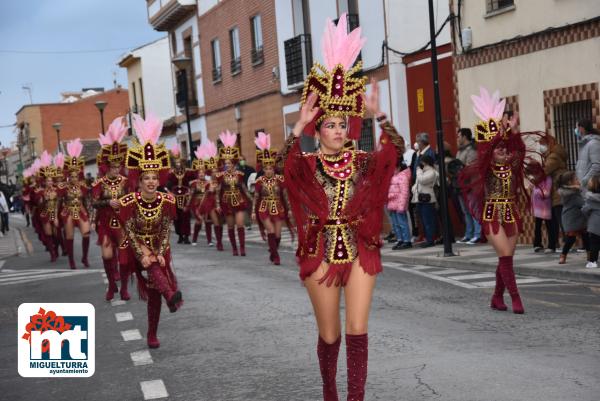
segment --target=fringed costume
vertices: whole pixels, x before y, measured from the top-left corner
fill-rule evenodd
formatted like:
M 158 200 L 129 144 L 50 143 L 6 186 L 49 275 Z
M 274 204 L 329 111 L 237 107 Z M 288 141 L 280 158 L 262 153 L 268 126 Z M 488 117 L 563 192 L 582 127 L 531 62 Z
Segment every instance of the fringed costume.
M 181 152 L 178 145 L 174 145 L 170 150 L 174 162 L 171 171 L 168 176 L 167 187 L 176 200 L 176 206 L 177 214 L 174 222 L 176 234 L 178 235 L 178 243 L 190 244 L 189 237 L 191 233 L 191 213 L 189 205 L 191 198 L 190 182 L 195 178 L 195 172 L 185 167 L 185 162 L 181 157 Z
M 199 213 L 205 217 L 205 229 L 207 240 L 211 245 L 211 227 L 214 227 L 214 231 L 216 240 L 216 246 L 218 251 L 224 251 L 222 242 L 223 230 L 222 222 L 219 215 L 216 211 L 217 207 L 217 201 L 218 183 L 216 179 L 216 174 L 218 170 L 219 159 L 216 145 L 210 140 L 198 147 L 197 158 L 203 162 L 205 178 L 204 194 L 199 207 Z

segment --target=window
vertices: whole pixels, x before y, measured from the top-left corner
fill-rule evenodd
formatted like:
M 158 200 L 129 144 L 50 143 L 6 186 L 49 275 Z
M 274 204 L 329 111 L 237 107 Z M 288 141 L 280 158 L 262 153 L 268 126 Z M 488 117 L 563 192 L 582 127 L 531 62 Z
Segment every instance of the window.
M 592 100 L 583 100 L 581 101 L 569 102 L 555 105 L 553 109 L 554 125 L 554 135 L 558 142 L 564 147 L 568 154 L 567 167 L 570 170 L 575 170 L 575 166 L 578 158 L 578 146 L 576 138 L 573 131 L 576 126 L 578 121 L 582 119 L 587 119 L 592 120 Z
M 212 56 L 213 68 L 212 73 L 213 83 L 220 82 L 222 77 L 221 74 L 221 59 L 219 42 L 218 38 L 211 41 Z
M 310 34 L 310 20 L 308 0 L 292 0 L 292 6 L 294 26 L 294 32 L 295 36 L 303 34 Z
M 135 82 L 131 82 L 131 92 L 133 96 L 133 100 L 132 111 L 137 114 L 140 112 L 138 112 L 137 95 L 136 88 L 136 84 Z
M 262 30 L 261 15 L 259 14 L 251 18 L 252 51 L 251 55 L 252 61 L 252 65 L 257 65 L 263 63 L 263 45 Z
M 239 30 L 237 27 L 229 30 L 230 36 L 231 62 L 231 71 L 232 75 L 238 74 L 241 70 L 240 46 L 239 35 Z
M 373 151 L 375 147 L 374 142 L 373 119 L 369 118 L 365 118 L 362 123 L 361 135 L 358 144 L 358 148 L 361 150 L 369 152 L 369 151 Z
M 514 0 L 486 0 L 487 2 L 487 12 L 490 13 L 506 8 L 514 6 Z

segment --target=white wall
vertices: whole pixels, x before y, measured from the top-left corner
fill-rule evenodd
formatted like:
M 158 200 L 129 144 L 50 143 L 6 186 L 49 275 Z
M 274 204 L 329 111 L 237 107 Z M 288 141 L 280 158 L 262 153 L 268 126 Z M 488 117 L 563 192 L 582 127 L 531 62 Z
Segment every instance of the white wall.
M 283 94 L 288 94 L 294 91 L 288 90 L 288 85 L 286 69 L 284 42 L 294 36 L 293 21 L 292 4 L 291 0 L 275 0 L 276 28 L 279 64 L 280 80 L 280 89 Z
M 168 38 L 164 38 L 149 44 L 132 52 L 134 57 L 139 57 L 141 61 L 141 72 L 143 84 L 143 102 L 146 112 L 151 112 L 163 120 L 167 119 L 175 115 L 175 104 L 173 96 L 173 83 L 171 79 L 171 65 Z

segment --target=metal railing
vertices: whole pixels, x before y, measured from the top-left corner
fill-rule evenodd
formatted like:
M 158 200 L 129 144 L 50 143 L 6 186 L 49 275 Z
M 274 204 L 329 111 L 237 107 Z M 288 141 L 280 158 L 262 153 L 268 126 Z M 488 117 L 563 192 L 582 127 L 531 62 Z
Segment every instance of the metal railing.
M 264 60 L 263 47 L 261 46 L 258 48 L 253 48 L 251 51 L 251 62 L 253 66 L 256 65 L 261 64 Z
M 212 77 L 213 83 L 220 82 L 222 79 L 221 66 L 219 66 L 212 69 Z
M 230 65 L 231 69 L 231 73 L 232 75 L 236 75 L 241 72 L 241 59 L 239 56 L 238 58 L 232 59 Z
M 286 70 L 288 86 L 293 86 L 303 82 L 309 71 L 312 65 L 311 34 L 301 34 L 284 42 L 284 48 L 286 64 Z

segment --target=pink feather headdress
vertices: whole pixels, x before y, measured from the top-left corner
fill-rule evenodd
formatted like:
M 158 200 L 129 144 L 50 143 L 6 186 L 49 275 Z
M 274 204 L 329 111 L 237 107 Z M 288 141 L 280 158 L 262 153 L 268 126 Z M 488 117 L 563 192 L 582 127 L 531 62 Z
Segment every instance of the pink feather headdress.
M 57 168 L 62 169 L 63 169 L 65 160 L 65 155 L 61 152 L 59 152 L 55 155 L 54 160 L 54 164 Z
M 111 164 L 117 164 L 123 167 L 124 162 L 127 150 L 127 145 L 121 142 L 126 134 L 128 129 L 124 123 L 122 117 L 117 117 L 111 122 L 105 135 L 99 134 L 99 142 L 102 146 L 97 156 L 97 162 L 99 169 L 99 175 L 104 175 Z
M 52 163 L 53 158 L 52 157 L 48 152 L 47 150 L 44 150 L 39 159 L 39 165 L 41 168 L 46 167 L 51 165 Z
M 128 149 L 126 160 L 126 166 L 129 171 L 129 179 L 132 185 L 136 185 L 138 175 L 144 172 L 154 171 L 158 173 L 161 184 L 165 182 L 170 166 L 170 160 L 168 151 L 163 143 L 157 143 L 162 130 L 162 121 L 152 114 L 148 113 L 145 120 L 138 115 L 133 114 L 133 126 L 138 140 L 136 145 Z
M 485 87 L 480 87 L 480 96 L 471 95 L 474 113 L 478 116 L 480 120 L 475 126 L 475 138 L 476 142 L 490 142 L 496 135 L 500 133 L 500 126 L 503 113 L 505 108 L 506 100 L 500 98 L 499 91 L 495 91 L 492 96 Z M 503 135 L 506 135 L 506 131 L 503 130 Z
M 315 94 L 317 98 L 315 105 L 319 110 L 312 122 L 306 126 L 304 132 L 308 135 L 314 135 L 316 128 L 325 118 L 332 117 L 348 118 L 348 134 L 351 139 L 359 139 L 365 108 L 363 97 L 366 86 L 366 77 L 353 77 L 362 67 L 362 62 L 358 62 L 352 67 L 366 39 L 361 37 L 361 27 L 357 28 L 348 34 L 347 19 L 345 12 L 339 19 L 337 26 L 328 18 L 322 42 L 322 49 L 325 66 L 315 63 L 305 81 L 301 102 L 301 106 L 305 103 L 309 95 Z
M 256 160 L 257 166 L 259 165 L 263 167 L 275 165 L 276 161 L 277 152 L 271 149 L 271 144 L 270 135 L 263 132 L 258 132 L 256 137 L 254 141 L 258 149 L 256 152 Z
M 124 123 L 122 117 L 116 117 L 109 126 L 105 134 L 99 134 L 99 141 L 100 145 L 104 146 L 111 145 L 115 143 L 120 143 L 123 139 L 127 132 L 127 127 Z
M 69 157 L 66 157 L 64 161 L 64 165 L 69 172 L 78 172 L 80 176 L 83 176 L 83 172 L 85 161 L 81 154 L 83 149 L 83 145 L 79 137 L 67 143 L 67 153 Z
M 178 143 L 174 143 L 169 149 L 172 155 L 175 159 L 177 159 L 181 157 L 181 149 Z
M 217 158 L 218 151 L 217 147 L 213 141 L 208 140 L 207 142 L 201 144 L 197 149 L 195 153 L 197 160 L 193 161 L 196 163 L 195 168 L 199 168 L 198 163 L 203 163 L 204 168 L 208 170 L 212 170 L 218 168 L 218 156 Z
M 236 145 L 237 141 L 237 135 L 233 133 L 228 130 L 225 130 L 219 134 L 219 138 L 224 146 L 220 150 L 220 158 L 224 160 L 228 159 L 234 161 L 239 160 L 240 150 Z

